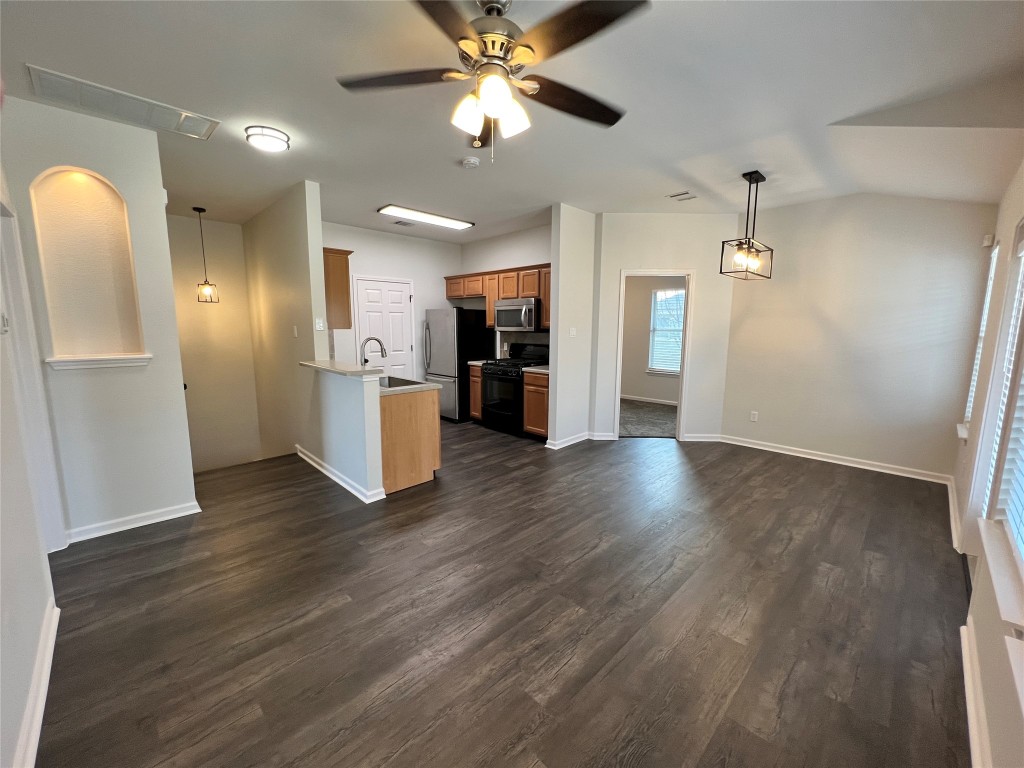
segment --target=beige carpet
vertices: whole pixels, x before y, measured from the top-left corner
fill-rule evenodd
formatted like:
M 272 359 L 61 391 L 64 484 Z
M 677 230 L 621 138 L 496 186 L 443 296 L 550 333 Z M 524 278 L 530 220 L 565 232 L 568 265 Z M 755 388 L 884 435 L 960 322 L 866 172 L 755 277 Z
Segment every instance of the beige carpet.
M 620 437 L 675 437 L 676 431 L 676 419 L 677 409 L 675 405 L 667 405 L 623 399 L 620 402 L 620 414 L 619 433 Z

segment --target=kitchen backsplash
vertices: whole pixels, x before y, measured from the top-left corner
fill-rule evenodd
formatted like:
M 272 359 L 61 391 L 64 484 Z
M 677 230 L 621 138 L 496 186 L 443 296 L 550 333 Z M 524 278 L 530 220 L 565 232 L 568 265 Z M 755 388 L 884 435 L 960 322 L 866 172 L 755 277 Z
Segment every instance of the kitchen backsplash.
M 497 332 L 500 358 L 509 356 L 507 350 L 509 344 L 516 343 L 522 343 L 550 345 L 550 333 L 546 331 L 542 332 L 509 331 L 511 332 Z

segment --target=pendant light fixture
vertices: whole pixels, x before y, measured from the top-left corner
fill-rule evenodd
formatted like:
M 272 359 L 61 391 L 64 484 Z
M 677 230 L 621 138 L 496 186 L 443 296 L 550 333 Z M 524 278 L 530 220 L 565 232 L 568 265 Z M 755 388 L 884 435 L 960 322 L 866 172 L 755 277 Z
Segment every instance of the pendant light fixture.
M 754 238 L 756 225 L 757 197 L 759 183 L 766 181 L 766 177 L 758 170 L 752 170 L 741 175 L 748 183 L 748 195 L 744 238 L 722 241 L 720 274 L 740 279 L 770 279 L 772 273 L 773 249 Z M 751 191 L 753 191 L 753 215 L 751 211 Z
M 219 303 L 219 293 L 216 285 L 209 282 L 208 278 L 205 251 L 205 243 L 203 235 L 202 222 L 202 214 L 206 212 L 206 209 L 201 207 L 194 207 L 191 209 L 198 214 L 204 270 L 204 282 L 197 284 L 197 292 L 198 302 L 203 303 Z

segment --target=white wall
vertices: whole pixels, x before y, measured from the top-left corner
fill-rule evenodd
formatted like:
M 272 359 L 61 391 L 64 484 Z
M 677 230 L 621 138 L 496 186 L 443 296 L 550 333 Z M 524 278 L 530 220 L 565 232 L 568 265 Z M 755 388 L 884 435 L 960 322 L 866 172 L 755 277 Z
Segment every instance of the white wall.
M 978 315 L 987 265 L 981 238 L 994 227 L 995 206 L 861 193 L 842 198 L 758 211 L 758 238 L 775 247 L 776 258 L 771 282 L 735 282 L 723 432 L 730 436 L 944 475 L 952 472 L 957 442 L 954 425 L 962 419 Z M 748 420 L 751 409 L 760 412 L 757 424 Z
M 593 432 L 599 435 L 615 435 L 615 374 L 618 350 L 618 323 L 621 271 L 636 269 L 693 270 L 693 279 L 688 288 L 689 356 L 686 363 L 690 370 L 681 411 L 685 436 L 718 435 L 721 429 L 733 280 L 718 274 L 721 241 L 736 236 L 737 216 L 733 214 L 603 214 L 599 217 L 600 237 L 600 259 L 595 356 Z
M 315 317 L 326 317 L 326 299 L 324 291 L 319 185 L 306 180 L 290 188 L 280 199 L 245 223 L 242 227 L 249 295 L 257 405 L 262 454 L 269 457 L 294 453 L 301 434 L 314 388 L 313 372 L 298 363 L 328 356 L 327 331 L 315 331 Z
M 10 97 L 4 101 L 2 151 L 12 201 L 21 214 L 19 224 L 42 349 L 50 349 L 45 299 L 42 290 L 38 252 L 29 199 L 29 186 L 44 170 L 61 165 L 86 168 L 105 177 L 119 190 L 127 205 L 145 347 L 153 357 L 148 366 L 45 371 L 72 540 L 198 510 L 195 499 L 175 313 L 165 206 L 156 136 L 153 132 Z
M 551 244 L 552 294 L 550 346 L 551 370 L 549 389 L 549 446 L 558 448 L 587 438 L 589 430 L 594 306 L 594 289 L 596 218 L 594 214 L 559 203 L 552 210 Z
M 492 271 L 502 269 L 548 263 L 551 261 L 552 245 L 550 224 L 462 245 L 462 261 L 460 269 L 456 273 L 470 273 Z
M 353 251 L 349 258 L 351 276 L 395 278 L 413 281 L 414 295 L 414 379 L 423 380 L 425 372 L 421 353 L 426 310 L 453 306 L 445 297 L 444 276 L 461 273 L 462 269 L 461 249 L 458 245 L 322 222 L 323 246 Z M 359 341 L 355 337 L 355 330 L 335 332 L 335 358 L 347 362 L 357 363 Z M 353 313 L 357 309 L 353 301 Z
M 200 303 L 197 299 L 197 284 L 203 280 L 203 260 L 198 219 L 194 217 L 167 216 L 168 230 L 174 279 L 175 302 L 184 379 L 187 384 L 186 399 L 193 468 L 196 472 L 248 462 L 261 458 L 249 301 L 241 225 L 203 219 L 203 230 L 210 281 L 217 284 L 220 303 Z
M 0 434 L 0 609 L 0 766 L 31 765 L 42 717 L 42 699 L 45 695 L 55 616 L 54 597 L 47 560 L 37 526 L 21 432 L 18 403 L 14 392 L 13 359 L 9 334 L 0 337 L 0 409 L 3 415 L 3 427 Z
M 686 279 L 682 276 L 631 276 L 626 278 L 623 320 L 623 338 L 622 369 L 620 393 L 623 398 L 636 398 L 676 404 L 678 400 L 680 381 L 679 376 L 648 372 L 652 302 L 652 293 L 656 290 L 686 290 Z

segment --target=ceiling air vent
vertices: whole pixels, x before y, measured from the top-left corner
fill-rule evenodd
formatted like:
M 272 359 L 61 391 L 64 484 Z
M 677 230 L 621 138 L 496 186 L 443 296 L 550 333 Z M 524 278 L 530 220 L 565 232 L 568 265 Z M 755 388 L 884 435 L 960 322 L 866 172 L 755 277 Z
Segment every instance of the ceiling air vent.
M 692 200 L 698 197 L 690 191 L 683 191 L 672 194 L 666 195 L 667 198 L 677 202 L 682 202 Z
M 414 223 L 400 220 L 397 220 L 393 223 L 396 225 L 406 227 L 410 227 L 414 226 Z
M 168 131 L 205 140 L 209 138 L 220 123 L 220 121 L 181 109 L 32 65 L 28 65 L 35 93 L 42 98 L 111 119 L 148 128 Z

